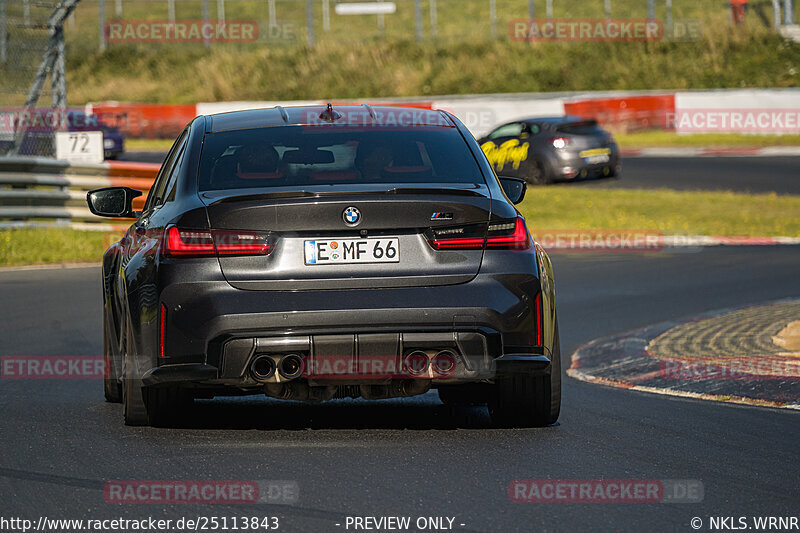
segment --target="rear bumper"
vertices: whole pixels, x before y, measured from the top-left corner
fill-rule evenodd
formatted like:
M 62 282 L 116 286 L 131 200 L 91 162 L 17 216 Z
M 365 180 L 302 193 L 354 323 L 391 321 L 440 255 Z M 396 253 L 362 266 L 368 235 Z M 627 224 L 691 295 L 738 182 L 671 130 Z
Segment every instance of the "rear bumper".
M 218 370 L 216 367 L 202 363 L 188 364 L 169 364 L 154 368 L 147 372 L 143 377 L 143 384 L 147 386 L 155 386 L 185 384 L 206 382 L 217 378 L 218 374 Z
M 263 385 L 251 377 L 250 366 L 257 355 L 298 353 L 311 368 L 315 357 L 339 357 L 345 364 L 358 366 L 367 358 L 378 360 L 378 366 L 402 369 L 403 359 L 410 351 L 423 350 L 431 357 L 442 350 L 449 350 L 457 357 L 456 372 L 444 375 L 433 372 L 417 376 L 382 374 L 320 376 L 303 374 L 300 379 L 323 385 L 385 381 L 389 379 L 425 379 L 433 382 L 470 382 L 491 380 L 503 372 L 547 373 L 550 367 L 551 337 L 545 334 L 541 343 L 537 337 L 535 299 L 540 290 L 539 278 L 528 273 L 520 274 L 479 274 L 471 282 L 458 285 L 360 290 L 293 291 L 249 291 L 236 289 L 224 282 L 179 282 L 168 284 L 159 297 L 165 310 L 165 357 L 157 359 L 143 377 L 145 385 L 192 384 L 246 389 Z
M 266 382 L 256 382 L 247 372 L 253 357 L 247 357 L 241 367 L 233 367 L 230 362 L 224 363 L 221 368 L 204 363 L 188 364 L 168 364 L 151 369 L 143 377 L 143 384 L 149 387 L 172 386 L 205 386 L 216 389 L 230 387 L 241 389 L 256 389 L 263 386 Z M 312 380 L 302 377 L 297 380 L 319 386 L 339 386 L 365 384 L 380 384 L 398 380 L 424 380 L 439 384 L 450 384 L 493 381 L 499 377 L 518 375 L 538 375 L 549 374 L 552 368 L 550 359 L 543 355 L 516 355 L 510 354 L 501 356 L 491 361 L 490 369 L 470 377 L 438 377 L 429 380 L 427 376 L 410 376 L 406 375 L 382 378 L 378 378 L 373 375 L 349 375 L 347 379 L 335 379 Z M 224 372 L 237 368 L 232 372 L 242 375 L 226 377 Z
M 593 163 L 587 163 L 584 158 L 580 157 L 579 153 L 567 151 L 558 153 L 557 155 L 551 158 L 551 165 L 553 170 L 553 174 L 556 179 L 572 179 L 594 177 L 604 177 L 618 174 L 621 169 L 620 159 L 618 149 L 612 149 L 607 162 Z

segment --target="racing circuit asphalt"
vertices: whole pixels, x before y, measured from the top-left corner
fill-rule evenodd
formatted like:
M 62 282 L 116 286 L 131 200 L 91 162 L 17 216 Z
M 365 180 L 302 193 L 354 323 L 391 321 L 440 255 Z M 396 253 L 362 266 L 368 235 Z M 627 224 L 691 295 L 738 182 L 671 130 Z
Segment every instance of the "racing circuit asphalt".
M 797 482 L 800 477 L 800 416 L 799 412 L 652 395 L 579 382 L 565 376 L 562 414 L 558 426 L 540 429 L 493 430 L 484 408 L 445 408 L 433 392 L 417 398 L 369 403 L 344 399 L 320 405 L 284 404 L 261 398 L 201 401 L 179 429 L 125 428 L 119 406 L 103 402 L 101 381 L 55 381 L 0 380 L 0 516 L 67 518 L 239 516 L 279 515 L 283 531 L 344 531 L 345 516 L 455 516 L 456 531 L 693 531 L 688 522 L 694 517 L 725 516 L 797 516 L 800 512 Z M 732 306 L 800 296 L 800 247 L 736 247 L 612 256 L 553 254 L 564 363 L 578 346 L 593 339 L 666 320 Z M 98 355 L 102 353 L 100 269 L 0 270 L 0 355 Z M 103 500 L 103 484 L 109 480 L 296 480 L 300 489 L 297 505 L 197 506 L 108 505 Z M 697 479 L 705 485 L 703 504 L 518 504 L 509 502 L 508 485 L 514 479 Z
M 723 157 L 623 157 L 623 170 L 621 179 L 597 179 L 562 183 L 566 186 L 597 187 L 602 188 L 636 188 L 645 189 L 666 188 L 680 190 L 730 190 L 739 192 L 793 194 L 800 194 L 800 157 L 785 156 L 777 157 L 727 156 Z M 132 152 L 123 154 L 123 159 L 132 161 L 161 163 L 166 154 L 158 152 Z

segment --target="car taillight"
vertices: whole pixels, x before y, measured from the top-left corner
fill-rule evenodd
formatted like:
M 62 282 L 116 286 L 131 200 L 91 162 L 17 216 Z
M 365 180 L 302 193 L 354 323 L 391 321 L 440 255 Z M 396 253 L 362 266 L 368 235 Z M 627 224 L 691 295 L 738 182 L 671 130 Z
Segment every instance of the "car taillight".
M 486 247 L 491 248 L 514 249 L 526 249 L 530 248 L 530 238 L 526 227 L 522 218 L 518 216 L 513 222 L 502 224 L 490 224 L 488 229 Z
M 474 225 L 442 228 L 431 228 L 427 233 L 428 241 L 432 248 L 437 250 L 456 249 L 483 249 L 485 244 L 486 224 L 472 224 Z
M 566 137 L 558 137 L 550 140 L 550 143 L 557 149 L 562 149 L 569 145 L 570 141 L 570 139 Z
M 526 227 L 521 217 L 498 223 L 490 223 L 487 230 L 485 225 L 475 225 L 467 227 L 438 229 L 429 231 L 428 236 L 428 242 L 435 250 L 468 249 L 530 249 L 530 238 Z
M 239 255 L 268 255 L 272 248 L 268 235 L 245 231 L 217 230 L 191 230 L 172 226 L 167 229 L 164 250 L 166 255 L 172 257 L 234 256 Z
M 163 303 L 160 310 L 159 333 L 159 356 L 163 358 L 165 355 L 165 340 L 166 318 L 166 308 Z
M 535 298 L 535 310 L 536 332 L 536 341 L 538 346 L 543 346 L 543 329 L 542 298 L 541 293 L 538 293 Z

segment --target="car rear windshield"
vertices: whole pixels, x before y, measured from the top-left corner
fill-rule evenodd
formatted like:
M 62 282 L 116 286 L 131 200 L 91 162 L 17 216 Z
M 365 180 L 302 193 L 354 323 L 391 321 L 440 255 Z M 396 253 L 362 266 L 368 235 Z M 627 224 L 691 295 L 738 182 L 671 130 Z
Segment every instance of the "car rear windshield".
M 207 134 L 204 141 L 199 170 L 199 191 L 206 191 L 245 188 L 262 188 L 313 185 L 355 184 L 484 183 L 480 170 L 468 146 L 457 129 L 450 127 L 389 127 L 356 129 L 334 126 L 315 127 L 279 126 L 254 129 L 226 131 Z
M 566 134 L 585 135 L 589 135 L 601 133 L 602 130 L 595 121 L 583 121 L 581 122 L 576 122 L 560 125 L 555 129 L 558 131 Z

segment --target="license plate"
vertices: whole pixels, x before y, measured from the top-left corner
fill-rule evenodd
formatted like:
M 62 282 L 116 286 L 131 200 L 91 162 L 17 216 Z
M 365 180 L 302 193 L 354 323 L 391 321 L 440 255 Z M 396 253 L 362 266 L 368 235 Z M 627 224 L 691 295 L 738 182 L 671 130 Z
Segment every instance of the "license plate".
M 322 240 L 308 240 L 304 242 L 304 257 L 306 265 L 325 264 L 389 263 L 396 263 L 400 261 L 399 238 L 387 238 L 385 239 L 344 239 Z
M 606 163 L 610 161 L 610 156 L 611 150 L 607 148 L 600 148 L 596 149 L 585 150 L 579 153 L 579 156 L 584 159 L 587 164 L 597 164 Z

